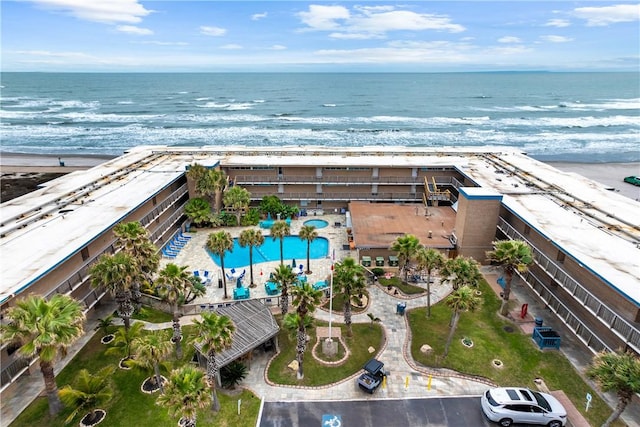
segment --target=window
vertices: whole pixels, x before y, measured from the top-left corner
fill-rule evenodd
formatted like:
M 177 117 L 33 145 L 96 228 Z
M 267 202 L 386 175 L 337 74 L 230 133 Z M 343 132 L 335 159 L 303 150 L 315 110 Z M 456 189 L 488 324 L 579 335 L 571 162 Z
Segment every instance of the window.
M 89 252 L 88 247 L 86 247 L 81 250 L 81 252 L 82 260 L 85 261 L 89 258 Z
M 155 206 L 156 206 L 157 202 L 156 197 L 155 195 L 152 199 L 152 205 Z
M 529 235 L 531 230 L 531 227 L 529 225 L 525 225 L 523 232 L 524 235 Z
M 565 259 L 565 254 L 563 252 L 559 251 L 558 251 L 556 259 L 558 262 L 563 263 Z

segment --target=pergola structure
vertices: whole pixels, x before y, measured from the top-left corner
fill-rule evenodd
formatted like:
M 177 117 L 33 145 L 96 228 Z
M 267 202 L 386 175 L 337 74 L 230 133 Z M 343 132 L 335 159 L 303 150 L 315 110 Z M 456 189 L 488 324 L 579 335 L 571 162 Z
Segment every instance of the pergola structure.
M 235 326 L 235 333 L 233 334 L 231 347 L 214 355 L 219 369 L 246 355 L 251 359 L 252 351 L 275 337 L 275 348 L 277 349 L 277 338 L 279 327 L 269 308 L 257 299 L 248 300 L 220 306 L 213 310 L 219 315 L 229 317 Z M 194 344 L 197 351 L 199 364 L 205 365 L 208 359 L 206 354 L 202 354 L 200 345 Z M 222 385 L 219 370 L 217 376 L 218 385 Z

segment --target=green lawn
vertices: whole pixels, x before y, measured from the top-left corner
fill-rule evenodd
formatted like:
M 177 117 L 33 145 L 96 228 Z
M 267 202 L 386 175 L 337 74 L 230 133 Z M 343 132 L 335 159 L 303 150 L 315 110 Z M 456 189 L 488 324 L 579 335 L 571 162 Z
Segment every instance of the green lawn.
M 556 350 L 540 350 L 530 336 L 523 334 L 517 326 L 498 315 L 500 305 L 500 301 L 485 281 L 479 288 L 482 292 L 483 305 L 477 311 L 461 313 L 459 325 L 453 339 L 448 357 L 442 361 L 445 343 L 449 332 L 449 322 L 452 312 L 443 302 L 432 306 L 430 319 L 426 319 L 426 308 L 408 310 L 408 314 L 412 332 L 411 353 L 416 361 L 426 366 L 443 367 L 470 374 L 488 378 L 499 385 L 519 385 L 536 389 L 533 380 L 537 377 L 542 378 L 551 390 L 561 389 L 565 392 L 592 425 L 601 425 L 611 413 L 612 409 L 601 400 L 564 356 Z M 585 393 L 591 393 L 594 397 L 589 412 L 584 412 Z M 429 356 L 420 352 L 420 347 L 424 344 L 429 344 L 434 350 Z M 461 341 L 466 337 L 474 341 L 471 348 L 465 347 Z M 495 358 L 502 362 L 502 368 L 493 367 L 492 362 Z M 622 422 L 613 425 L 623 426 Z M 511 328 L 509 333 L 504 327 Z
M 353 338 L 346 337 L 346 330 L 344 324 L 333 323 L 334 328 L 341 327 L 343 340 L 351 352 L 351 356 L 340 366 L 327 366 L 315 360 L 310 352 L 316 341 L 315 328 L 310 329 L 308 333 L 312 338 L 305 353 L 303 366 L 305 377 L 298 382 L 295 372 L 286 366 L 296 359 L 296 339 L 286 330 L 281 330 L 278 338 L 281 351 L 270 365 L 267 375 L 272 382 L 282 384 L 312 386 L 319 386 L 333 383 L 351 375 L 361 370 L 365 363 L 381 349 L 384 341 L 381 325 L 357 324 L 352 324 L 353 332 Z M 371 346 L 376 349 L 376 353 L 370 354 L 367 349 Z M 316 326 L 328 326 L 326 322 L 316 322 Z M 317 351 L 321 354 L 321 347 Z
M 426 289 L 418 286 L 403 282 L 402 280 L 404 277 L 403 275 L 402 279 L 399 277 L 392 277 L 388 279 L 382 277 L 378 279 L 379 283 L 383 286 L 394 286 L 406 295 L 414 295 L 426 292 Z
M 177 420 L 169 417 L 166 409 L 155 404 L 157 394 L 148 395 L 141 392 L 140 387 L 143 381 L 150 373 L 133 370 L 128 371 L 117 369 L 113 377 L 116 391 L 112 400 L 101 408 L 107 410 L 107 416 L 100 426 L 111 426 L 118 427 L 125 426 L 152 427 L 177 425 Z M 222 406 L 220 412 L 215 413 L 208 409 L 200 410 L 198 416 L 198 425 L 225 427 L 256 424 L 260 403 L 260 399 L 248 391 L 244 391 L 239 396 L 229 396 L 222 392 L 217 392 Z M 107 346 L 100 343 L 102 335 L 99 331 L 80 352 L 67 367 L 63 369 L 57 377 L 57 382 L 59 387 L 71 382 L 79 370 L 85 368 L 93 372 L 108 364 L 117 365 L 119 356 L 108 356 L 103 353 Z M 66 418 L 70 412 L 68 409 L 56 417 L 50 417 L 48 410 L 48 402 L 46 397 L 39 397 L 12 423 L 10 427 L 62 427 Z M 184 346 L 185 356 L 182 363 L 186 363 L 193 355 L 192 346 Z M 241 414 L 237 415 L 237 399 L 242 399 Z M 74 422 L 75 426 L 84 414 L 78 416 Z M 177 362 L 171 361 L 172 366 L 177 366 Z

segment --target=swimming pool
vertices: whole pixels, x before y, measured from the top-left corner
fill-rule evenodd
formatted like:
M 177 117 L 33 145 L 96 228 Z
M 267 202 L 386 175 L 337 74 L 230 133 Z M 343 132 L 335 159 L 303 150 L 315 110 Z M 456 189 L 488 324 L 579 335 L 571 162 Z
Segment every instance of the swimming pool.
M 324 228 L 328 226 L 328 221 L 320 219 L 313 219 L 305 221 L 304 221 L 303 225 L 308 226 L 315 226 L 316 229 Z
M 306 264 L 306 259 L 307 241 L 300 239 L 299 236 L 285 236 L 283 243 L 283 247 L 285 264 L 295 258 L 298 263 Z M 254 264 L 263 262 L 280 260 L 280 239 L 274 239 L 269 236 L 265 236 L 264 243 L 260 246 L 254 247 L 253 252 L 253 260 Z M 231 252 L 227 251 L 224 258 L 225 268 L 235 268 L 249 266 L 249 247 L 241 247 L 237 238 L 235 238 L 233 248 Z M 329 253 L 329 239 L 322 237 L 318 237 L 311 242 L 310 249 L 310 259 L 316 259 L 327 257 Z M 208 254 L 219 267 L 220 265 L 220 259 L 218 255 L 213 253 L 206 249 Z

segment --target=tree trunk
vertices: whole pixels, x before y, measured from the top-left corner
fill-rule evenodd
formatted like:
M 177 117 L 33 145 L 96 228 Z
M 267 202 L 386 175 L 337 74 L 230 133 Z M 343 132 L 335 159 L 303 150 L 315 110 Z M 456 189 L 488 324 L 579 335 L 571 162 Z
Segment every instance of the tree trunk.
M 617 420 L 625 409 L 630 399 L 628 400 L 624 398 L 620 397 L 622 398 L 619 398 L 618 402 L 614 410 L 608 418 L 602 425 L 602 427 L 609 427 L 613 422 Z
M 346 328 L 347 336 L 351 337 L 353 335 L 352 330 L 352 325 L 351 327 L 352 322 L 351 315 L 351 307 L 350 296 L 348 295 L 344 295 L 347 296 L 346 301 L 344 307 L 344 316 Z
M 449 350 L 455 331 L 456 330 L 459 318 L 459 313 L 456 311 L 453 316 L 452 323 L 450 330 L 445 347 L 443 358 L 443 359 L 447 357 Z
M 428 270 L 427 283 L 427 318 L 430 318 L 431 310 L 431 300 L 430 293 L 431 295 L 430 288 L 431 276 L 431 272 L 432 271 Z
M 172 339 L 175 345 L 176 357 L 178 360 L 182 359 L 183 355 L 181 343 L 182 339 L 180 320 L 180 317 L 176 307 L 174 307 L 173 322 L 173 335 Z
M 283 317 L 288 311 L 289 302 L 287 289 L 283 286 L 280 303 L 281 305 L 281 310 Z
M 503 297 L 500 311 L 501 315 L 506 316 L 508 315 L 508 305 L 511 289 L 511 284 L 513 277 L 513 273 L 507 269 L 505 272 L 505 287 L 503 293 Z
M 253 245 L 250 244 L 249 247 L 249 252 L 250 272 L 250 287 L 255 287 L 253 271 Z
M 310 269 L 310 247 L 311 241 L 307 241 L 307 269 L 305 273 L 307 274 L 311 274 L 312 273 Z
M 217 413 L 220 409 L 220 404 L 217 396 L 216 389 L 217 385 L 216 380 L 216 374 L 218 369 L 217 364 L 215 360 L 215 352 L 211 351 L 207 353 L 207 377 L 212 394 L 212 410 Z
M 155 363 L 154 366 L 154 373 L 156 384 L 159 388 L 161 393 L 164 394 L 164 390 L 160 371 L 159 364 Z
M 306 347 L 306 331 L 304 325 L 298 328 L 297 341 L 297 348 L 296 346 L 297 354 L 298 368 L 297 379 L 300 380 L 304 378 L 303 364 L 303 360 L 304 354 Z
M 280 243 L 280 257 L 281 265 L 284 265 L 283 250 L 283 237 L 282 237 L 278 240 L 280 240 L 279 245 Z
M 52 362 L 46 362 L 40 359 L 40 366 L 45 385 L 45 390 L 48 398 L 49 406 L 49 413 L 54 416 L 58 414 L 63 409 L 63 405 L 59 397 L 57 385 L 55 379 L 54 368 Z
M 221 254 L 220 255 L 221 266 L 222 272 L 222 277 L 224 288 L 224 299 L 228 299 L 227 290 L 227 286 L 225 269 L 224 264 L 224 253 L 223 253 Z

